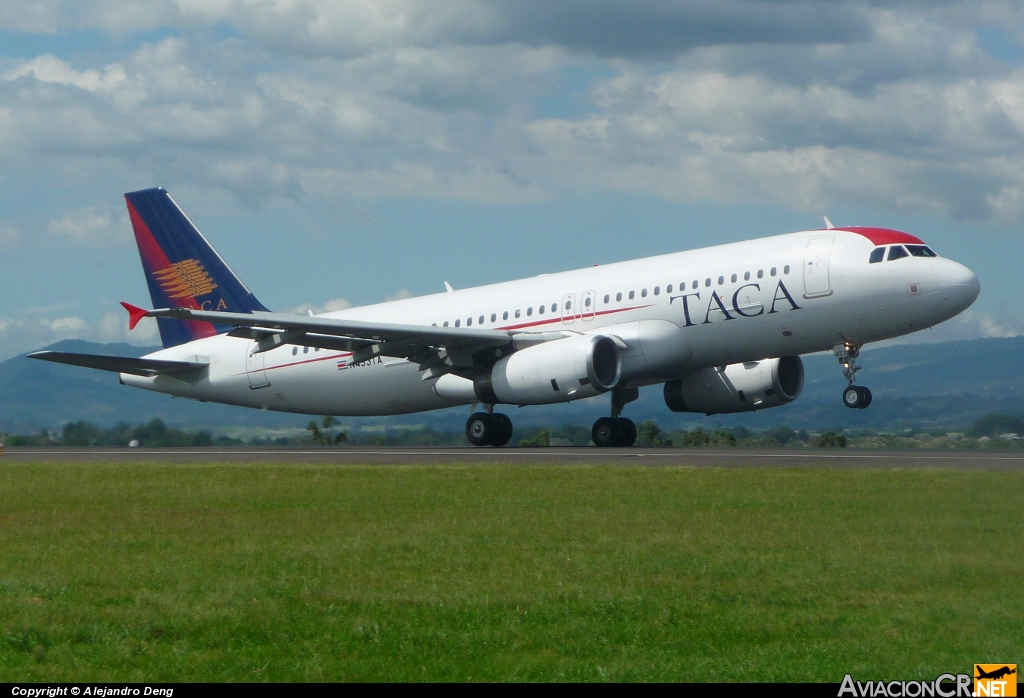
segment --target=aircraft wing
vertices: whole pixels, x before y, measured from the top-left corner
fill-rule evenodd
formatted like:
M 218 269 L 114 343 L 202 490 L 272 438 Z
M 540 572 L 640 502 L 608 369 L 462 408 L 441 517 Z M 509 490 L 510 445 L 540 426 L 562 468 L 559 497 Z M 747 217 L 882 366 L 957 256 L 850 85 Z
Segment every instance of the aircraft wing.
M 143 317 L 159 317 L 210 322 L 215 324 L 235 326 L 230 336 L 249 338 L 258 341 L 254 352 L 268 351 L 284 344 L 318 347 L 353 352 L 353 361 L 358 362 L 381 356 L 406 358 L 419 364 L 424 380 L 461 368 L 470 368 L 485 363 L 484 356 L 473 356 L 487 350 L 500 351 L 514 340 L 511 332 L 499 330 L 382 323 L 266 312 L 238 313 L 179 308 L 148 310 L 122 303 L 129 312 L 131 328 Z M 552 333 L 537 333 L 522 341 L 517 338 L 517 346 L 553 339 Z M 490 353 L 490 358 L 503 355 Z
M 27 355 L 29 358 L 90 368 L 149 377 L 159 375 L 182 375 L 197 372 L 209 366 L 207 362 L 161 360 L 49 351 L 39 351 Z

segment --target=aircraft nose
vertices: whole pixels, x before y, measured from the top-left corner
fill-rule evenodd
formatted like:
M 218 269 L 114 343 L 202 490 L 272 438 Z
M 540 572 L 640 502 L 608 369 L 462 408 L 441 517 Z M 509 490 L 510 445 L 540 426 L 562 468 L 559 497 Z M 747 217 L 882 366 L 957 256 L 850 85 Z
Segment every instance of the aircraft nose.
M 944 300 L 948 299 L 961 310 L 966 309 L 977 299 L 980 293 L 980 283 L 976 275 L 966 266 L 950 260 L 945 260 L 946 262 L 939 271 L 940 276 L 939 283 Z

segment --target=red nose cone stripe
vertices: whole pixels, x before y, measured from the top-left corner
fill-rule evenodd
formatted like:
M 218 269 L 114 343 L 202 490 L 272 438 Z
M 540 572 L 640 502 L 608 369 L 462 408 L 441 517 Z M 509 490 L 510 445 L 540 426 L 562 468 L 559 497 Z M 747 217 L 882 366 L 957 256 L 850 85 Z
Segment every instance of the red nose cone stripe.
M 836 230 L 855 233 L 863 236 L 867 238 L 875 245 L 900 244 L 906 243 L 913 244 L 925 244 L 922 240 L 913 235 L 896 230 L 884 228 L 852 226 L 851 227 L 833 228 Z

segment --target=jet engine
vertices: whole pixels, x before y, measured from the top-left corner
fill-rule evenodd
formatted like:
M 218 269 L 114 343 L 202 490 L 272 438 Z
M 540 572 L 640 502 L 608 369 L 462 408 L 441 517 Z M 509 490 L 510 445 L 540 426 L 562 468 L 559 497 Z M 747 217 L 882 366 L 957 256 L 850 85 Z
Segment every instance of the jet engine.
M 804 368 L 799 355 L 759 361 L 734 364 L 723 367 L 706 368 L 683 377 L 666 383 L 664 387 L 664 398 L 669 409 L 675 412 L 694 412 L 712 414 L 744 412 L 779 406 L 793 401 L 801 394 L 804 383 Z
M 503 403 L 525 405 L 556 403 L 591 397 L 614 388 L 620 380 L 622 364 L 619 346 L 611 337 L 600 335 L 584 335 L 555 340 L 526 348 L 499 360 L 489 370 L 473 379 L 447 374 L 436 380 L 434 390 L 441 397 L 492 404 Z

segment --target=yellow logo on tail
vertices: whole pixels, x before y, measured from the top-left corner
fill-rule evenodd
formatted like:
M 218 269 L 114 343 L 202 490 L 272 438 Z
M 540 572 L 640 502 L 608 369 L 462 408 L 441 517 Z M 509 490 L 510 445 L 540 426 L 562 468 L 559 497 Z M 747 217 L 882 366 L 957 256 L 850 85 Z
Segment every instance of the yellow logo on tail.
M 211 293 L 217 286 L 199 262 L 194 258 L 171 264 L 171 265 L 154 273 L 155 277 L 160 286 L 171 299 L 197 297 Z

